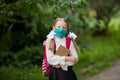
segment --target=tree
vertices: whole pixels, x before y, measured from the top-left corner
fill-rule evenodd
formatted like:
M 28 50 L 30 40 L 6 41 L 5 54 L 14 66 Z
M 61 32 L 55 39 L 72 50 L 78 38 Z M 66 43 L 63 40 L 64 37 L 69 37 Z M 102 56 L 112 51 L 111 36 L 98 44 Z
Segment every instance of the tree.
M 90 6 L 91 8 L 95 10 L 97 14 L 96 18 L 98 19 L 96 20 L 103 20 L 103 21 L 105 25 L 103 29 L 101 30 L 96 30 L 95 34 L 100 33 L 106 33 L 106 32 L 108 28 L 108 24 L 112 16 L 119 11 L 120 7 L 120 1 L 116 0 L 93 0 L 91 1 L 89 0 Z M 99 25 L 98 27 L 100 27 Z

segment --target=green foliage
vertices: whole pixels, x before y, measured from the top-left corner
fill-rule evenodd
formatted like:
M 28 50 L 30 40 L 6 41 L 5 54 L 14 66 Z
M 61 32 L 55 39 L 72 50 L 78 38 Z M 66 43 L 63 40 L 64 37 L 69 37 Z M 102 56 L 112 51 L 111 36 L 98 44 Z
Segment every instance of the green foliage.
M 81 80 L 87 77 L 88 76 L 94 75 L 95 74 L 106 68 L 108 68 L 109 65 L 110 67 L 112 63 L 118 59 L 120 59 L 120 54 L 119 52 L 120 48 L 119 44 L 120 46 L 120 37 L 118 36 L 119 32 L 115 33 L 112 35 L 107 36 L 103 37 L 87 37 L 84 42 L 85 42 L 86 45 L 90 47 L 83 47 L 86 48 L 83 52 L 79 53 L 79 61 L 74 68 L 75 69 L 78 76 L 79 80 Z M 92 68 L 83 73 L 83 69 L 87 69 L 88 67 L 92 66 Z
M 96 38 L 95 40 L 95 38 L 89 41 L 93 41 L 87 45 L 91 45 L 91 47 L 87 49 L 87 50 L 80 54 L 80 61 L 81 63 L 79 64 L 83 64 L 83 67 L 88 66 L 88 65 L 103 61 L 108 61 L 113 59 L 114 61 L 114 59 L 120 57 L 118 56 L 119 52 L 119 48 L 120 48 L 118 44 L 119 42 L 120 41 L 115 42 L 114 40 L 116 40 L 116 38 L 111 37 L 107 37 L 100 39 L 101 38 Z M 84 63 L 85 64 L 82 63 L 83 61 Z M 88 63 L 89 61 L 89 64 Z
M 41 63 L 43 55 L 43 49 L 42 45 L 37 46 L 35 47 L 36 46 L 27 47 L 26 46 L 23 50 L 16 53 L 10 52 L 4 52 L 2 53 L 1 51 L 0 58 L 0 65 L 3 66 L 4 65 L 5 66 L 9 66 L 10 65 L 15 66 L 21 68 L 27 67 L 31 67 L 35 65 L 41 65 Z
M 10 66 L 8 67 L 0 67 L 0 80 L 42 80 L 40 79 L 44 80 L 48 80 L 46 78 L 42 78 L 41 76 L 41 72 L 40 68 L 36 67 L 27 69 L 28 68 L 22 69 L 17 68 Z
M 85 78 L 92 75 L 97 73 L 111 65 L 114 61 L 120 58 L 120 54 L 119 52 L 120 48 L 119 44 L 120 46 L 120 37 L 118 36 L 110 36 L 106 37 L 98 37 L 94 38 L 88 37 L 85 42 L 88 42 L 86 43 L 92 47 L 87 47 L 87 49 L 85 51 L 81 52 L 77 55 L 79 55 L 79 61 L 74 67 L 74 69 L 77 75 L 78 79 L 79 80 L 84 80 L 84 78 Z M 0 80 L 7 80 L 5 79 L 13 80 L 17 80 L 15 79 L 20 80 L 46 80 L 48 79 L 40 74 L 42 74 L 41 71 L 41 67 L 39 66 L 34 66 L 31 68 L 26 68 L 22 69 L 13 67 L 11 66 L 6 67 L 2 66 L 4 67 L 0 67 Z M 93 68 L 85 73 L 85 74 L 82 75 L 81 72 L 81 70 L 89 66 L 93 66 Z M 32 50 L 28 50 L 31 48 L 27 48 L 23 51 L 27 51 L 25 52 L 28 53 Z M 25 57 L 27 55 L 26 53 Z M 11 72 L 11 74 L 8 73 Z M 24 59 L 23 57 L 22 59 Z
M 120 11 L 118 11 L 111 19 L 108 26 L 109 27 L 108 31 L 112 33 L 114 32 L 115 33 L 116 31 L 117 33 L 120 28 L 120 22 L 119 24 L 120 20 Z
M 17 51 L 22 50 L 25 46 L 29 46 L 39 44 L 37 43 L 42 43 L 45 38 L 46 38 L 45 35 L 47 34 L 48 30 L 45 26 L 44 28 L 44 24 L 42 23 L 42 19 L 40 17 L 41 15 L 38 8 L 37 7 L 38 0 L 28 1 L 30 0 L 24 1 L 25 0 L 21 0 L 14 3 L 8 4 L 1 3 L 1 5 L 3 5 L 2 9 L 1 7 L 0 16 L 0 31 L 1 35 L 0 40 L 0 47 L 2 50 Z M 7 46 L 7 50 L 6 48 Z
M 98 1 L 94 0 L 92 1 L 88 0 L 88 1 L 90 4 L 91 8 L 95 9 L 97 13 L 97 18 L 100 19 L 101 19 L 107 22 L 114 13 L 115 15 L 117 11 L 118 12 L 120 8 L 120 1 L 116 0 L 104 0 L 106 1 L 102 0 L 96 0 Z
M 15 65 L 20 67 L 26 65 L 30 64 L 30 67 L 32 64 L 30 63 L 36 64 L 40 63 L 35 61 L 40 61 L 41 57 L 42 59 L 41 53 L 41 49 L 38 48 L 40 48 L 39 45 L 41 45 L 44 40 L 46 39 L 46 35 L 47 35 L 50 29 L 52 29 L 53 21 L 56 17 L 63 17 L 67 18 L 72 15 L 70 15 L 69 11 L 75 11 L 76 7 L 77 9 L 86 5 L 88 1 L 84 0 L 75 0 L 77 1 L 71 0 L 66 0 L 68 1 L 60 0 L 48 0 L 50 1 L 42 0 L 4 0 L 0 1 L 0 50 L 1 62 L 0 60 L 1 65 L 8 65 L 10 62 L 10 65 Z M 7 61 L 6 59 L 4 63 L 4 58 L 7 58 Z M 27 46 L 28 48 L 25 47 Z M 38 47 L 36 47 L 37 45 Z M 29 46 L 31 47 L 28 47 Z
M 4 0 L 0 1 L 0 66 L 4 66 L 0 68 L 0 80 L 48 80 L 42 76 L 40 67 L 34 67 L 32 66 L 36 65 L 40 66 L 42 59 L 43 55 L 43 50 L 42 43 L 46 38 L 46 36 L 52 27 L 53 23 L 53 20 L 58 17 L 63 17 L 67 19 L 68 20 L 70 29 L 76 33 L 77 33 L 78 37 L 77 42 L 80 48 L 81 48 L 81 52 L 79 55 L 79 61 L 74 68 L 77 74 L 79 74 L 81 70 L 81 69 L 91 65 L 95 66 L 93 70 L 89 71 L 88 75 L 92 75 L 95 74 L 104 67 L 108 66 L 109 65 L 115 60 L 119 58 L 120 58 L 119 49 L 120 51 L 119 43 L 120 45 L 119 30 L 113 31 L 114 26 L 119 26 L 119 20 L 118 18 L 114 20 L 112 19 L 110 23 L 110 31 L 110 35 L 105 36 L 101 38 L 90 38 L 91 34 L 96 30 L 101 30 L 105 29 L 107 21 L 108 22 L 109 22 L 111 14 L 112 14 L 119 10 L 119 7 L 118 2 L 116 6 L 116 0 L 110 0 L 114 2 L 114 3 L 107 4 L 109 0 L 98 2 L 100 1 L 92 1 L 92 6 L 87 3 L 89 1 L 85 0 Z M 80 75 L 77 77 L 81 80 L 81 76 Z M 94 4 L 93 5 L 94 2 L 96 6 L 94 9 Z M 90 36 L 85 37 L 87 36 L 85 35 L 90 35 Z M 15 68 L 15 67 L 19 67 L 20 68 Z M 111 6 L 111 4 L 113 5 L 115 6 Z M 24 68 L 27 67 L 28 69 Z M 34 68 L 30 69 L 32 67 Z M 113 7 L 115 8 L 110 8 Z
M 28 65 L 30 66 L 34 64 L 40 64 L 37 61 L 41 60 L 42 56 L 41 55 L 41 51 L 44 51 L 38 48 L 40 48 L 43 41 L 44 40 L 46 39 L 46 36 L 52 27 L 53 23 L 53 20 L 58 17 L 63 17 L 67 19 L 69 23 L 70 29 L 76 33 L 77 33 L 78 37 L 80 37 L 77 41 L 83 52 L 86 51 L 87 54 L 90 53 L 85 50 L 93 48 L 85 42 L 85 40 L 84 36 L 89 34 L 90 36 L 94 31 L 98 30 L 102 30 L 106 28 L 106 21 L 108 20 L 108 16 L 103 19 L 98 20 L 97 17 L 98 17 L 97 10 L 99 10 L 100 9 L 94 10 L 90 8 L 93 7 L 88 4 L 90 3 L 87 3 L 87 0 L 48 0 L 50 1 L 44 0 L 11 0 L 11 2 L 4 2 L 8 0 L 3 0 L 1 1 L 0 2 L 0 49 L 1 55 L 0 53 L 1 60 L 0 58 L 1 64 L 2 65 L 7 65 L 10 63 L 11 65 L 15 65 L 20 67 L 26 65 L 30 64 Z M 103 9 L 100 13 L 106 9 L 107 9 L 107 15 L 109 12 L 109 7 L 108 3 L 103 4 L 100 8 Z M 90 60 L 90 63 L 92 63 L 92 65 L 98 56 L 97 54 L 94 54 L 93 60 Z M 104 52 L 101 52 L 103 53 L 99 55 L 99 60 L 102 57 Z M 119 7 L 115 8 L 111 10 L 118 10 Z M 5 63 L 3 62 L 6 57 L 7 59 Z M 106 14 L 104 11 L 103 14 Z M 94 4 L 98 4 L 100 3 L 96 3 Z M 97 53 L 99 52 L 95 52 L 93 53 Z M 102 6 L 104 7 L 102 8 L 101 8 Z M 91 53 L 90 57 L 92 55 Z M 101 5 L 102 1 L 100 4 Z M 30 59 L 33 58 L 32 60 Z M 28 55 L 29 53 L 29 57 Z
M 33 42 L 32 46 L 33 45 L 40 42 L 41 44 L 46 37 L 46 33 L 47 34 L 52 25 L 51 20 L 52 22 L 54 18 L 59 17 L 65 17 L 65 15 L 67 19 L 68 15 L 67 17 L 68 13 L 69 15 L 68 10 L 73 9 L 77 7 L 81 6 L 85 4 L 87 4 L 86 0 L 75 0 L 77 1 L 71 0 L 66 1 L 62 0 L 52 0 L 48 1 L 42 0 L 28 0 L 10 1 L 10 2 L 6 0 L 7 1 L 2 0 L 4 1 L 0 2 L 1 6 L 0 7 L 1 8 L 0 15 L 0 37 L 0 48 L 3 50 L 13 51 L 14 46 L 18 49 L 16 50 L 20 50 L 26 46 L 31 45 L 31 42 Z M 8 38 L 8 40 L 5 39 Z M 7 50 L 6 48 L 7 46 Z

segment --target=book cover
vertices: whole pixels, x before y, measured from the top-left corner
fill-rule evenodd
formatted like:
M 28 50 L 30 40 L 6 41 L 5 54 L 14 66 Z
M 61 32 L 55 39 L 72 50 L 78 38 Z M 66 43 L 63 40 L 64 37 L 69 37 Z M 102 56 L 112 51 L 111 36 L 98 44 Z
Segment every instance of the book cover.
M 65 47 L 61 45 L 60 45 L 55 54 L 55 55 L 64 56 L 68 56 L 69 52 L 70 52 L 69 49 L 68 49 Z

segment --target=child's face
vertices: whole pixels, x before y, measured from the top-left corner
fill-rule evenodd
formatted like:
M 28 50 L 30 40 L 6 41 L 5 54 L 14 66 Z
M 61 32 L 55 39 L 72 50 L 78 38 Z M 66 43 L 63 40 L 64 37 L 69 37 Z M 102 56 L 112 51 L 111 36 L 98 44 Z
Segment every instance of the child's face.
M 63 21 L 57 21 L 54 27 L 55 28 L 60 28 L 68 30 L 67 29 L 67 23 Z

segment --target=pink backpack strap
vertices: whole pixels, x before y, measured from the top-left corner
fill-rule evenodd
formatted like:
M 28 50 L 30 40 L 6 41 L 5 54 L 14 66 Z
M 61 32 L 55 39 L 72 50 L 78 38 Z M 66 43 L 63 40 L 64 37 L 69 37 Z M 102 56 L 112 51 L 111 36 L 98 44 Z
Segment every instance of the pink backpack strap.
M 44 51 L 43 56 L 46 60 L 46 41 L 44 41 L 43 44 Z
M 66 47 L 69 49 L 71 41 L 71 38 L 68 38 L 67 36 L 66 41 Z

